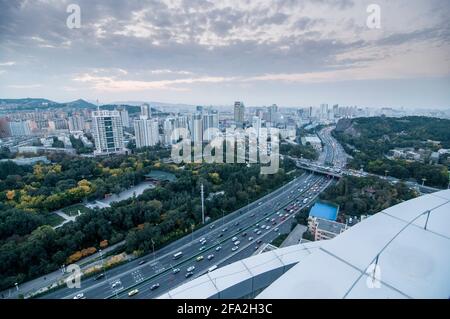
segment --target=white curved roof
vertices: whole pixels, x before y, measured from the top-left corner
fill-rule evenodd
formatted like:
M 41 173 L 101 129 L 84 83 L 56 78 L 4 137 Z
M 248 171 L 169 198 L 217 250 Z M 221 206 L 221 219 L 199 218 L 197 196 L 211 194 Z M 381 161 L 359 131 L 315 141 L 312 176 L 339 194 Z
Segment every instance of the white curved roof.
M 450 298 L 450 189 L 407 201 L 387 209 L 363 221 L 332 240 L 324 242 L 320 249 L 301 261 L 259 294 L 257 298 L 446 298 Z M 379 288 L 373 288 L 373 271 L 375 262 L 379 267 Z

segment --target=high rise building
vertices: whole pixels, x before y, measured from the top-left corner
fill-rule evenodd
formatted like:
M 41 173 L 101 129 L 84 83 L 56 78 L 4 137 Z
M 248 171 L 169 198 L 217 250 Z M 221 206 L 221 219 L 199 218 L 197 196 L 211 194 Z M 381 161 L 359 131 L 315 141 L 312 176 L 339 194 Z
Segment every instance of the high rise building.
M 11 135 L 10 128 L 9 124 L 6 118 L 0 118 L 0 138 L 3 138 L 8 137 Z
M 128 111 L 124 108 L 120 109 L 119 108 L 119 112 L 121 117 L 123 127 L 129 128 L 130 126 L 129 116 Z
M 324 119 L 328 117 L 328 104 L 321 104 L 320 109 L 320 118 Z
M 234 105 L 234 119 L 236 126 L 242 126 L 244 122 L 245 107 L 243 102 L 237 101 Z
M 252 121 L 252 126 L 255 130 L 257 135 L 257 137 L 259 137 L 261 128 L 261 118 L 257 116 L 253 116 Z
M 9 123 L 9 127 L 11 134 L 11 136 L 15 137 L 18 136 L 26 136 L 31 135 L 31 131 L 30 126 L 28 121 L 14 121 Z
M 124 144 L 122 120 L 119 111 L 114 111 L 98 110 L 92 112 L 92 123 L 93 135 L 95 143 L 95 148 L 94 155 L 104 155 L 116 153 L 122 153 L 124 150 Z
M 275 104 L 273 104 L 273 105 L 269 107 L 269 122 L 273 123 L 273 124 L 277 123 L 278 117 L 278 106 Z
M 141 107 L 141 116 L 145 118 L 151 118 L 151 108 L 149 104 L 142 104 Z
M 182 115 L 175 117 L 175 128 L 179 129 L 179 133 L 176 139 L 178 140 L 180 138 L 188 138 L 189 136 L 189 124 L 188 117 L 186 116 L 180 116 Z
M 208 129 L 217 129 L 218 131 L 219 125 L 219 116 L 218 111 L 212 110 L 208 110 L 208 112 L 207 113 L 202 115 L 203 117 L 203 132 L 207 132 L 205 136 L 203 136 L 203 140 L 208 141 L 213 140 L 216 136 L 215 132 L 205 131 Z
M 85 121 L 83 116 L 81 115 L 73 115 L 68 118 L 68 124 L 70 133 L 71 132 L 76 132 L 83 131 L 85 127 Z
M 191 126 L 190 132 L 191 130 L 191 138 L 192 142 L 197 143 L 202 143 L 203 137 L 203 121 L 202 114 L 198 113 L 196 113 L 192 115 L 190 126 Z
M 176 122 L 175 118 L 169 117 L 164 120 L 163 128 L 164 136 L 164 144 L 169 145 L 173 144 L 174 143 L 179 139 L 175 137 L 173 139 L 172 137 L 172 133 L 175 128 Z
M 142 115 L 141 118 L 134 121 L 134 125 L 136 141 L 136 147 L 141 148 L 147 146 L 154 146 L 159 143 L 159 125 L 157 119 L 149 119 Z

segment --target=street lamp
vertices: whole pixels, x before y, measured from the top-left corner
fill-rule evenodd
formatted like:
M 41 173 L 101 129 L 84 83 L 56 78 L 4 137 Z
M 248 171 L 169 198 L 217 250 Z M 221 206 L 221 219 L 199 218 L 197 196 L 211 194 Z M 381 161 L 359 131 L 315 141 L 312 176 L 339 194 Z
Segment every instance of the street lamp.
M 151 239 L 153 252 L 153 262 L 155 262 L 155 253 L 154 244 L 155 244 L 153 239 Z
M 387 174 L 389 171 L 390 170 L 385 170 L 385 178 L 387 178 Z
M 422 178 L 422 186 L 424 186 L 424 184 L 427 179 L 426 178 Z
M 15 286 L 17 291 L 19 291 L 19 287 L 17 282 L 16 281 Z

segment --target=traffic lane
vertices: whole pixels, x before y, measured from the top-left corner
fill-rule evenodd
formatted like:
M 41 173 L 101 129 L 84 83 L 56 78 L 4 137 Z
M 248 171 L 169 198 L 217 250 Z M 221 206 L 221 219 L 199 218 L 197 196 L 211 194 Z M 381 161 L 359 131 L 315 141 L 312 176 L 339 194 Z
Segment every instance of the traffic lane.
M 310 179 L 311 175 L 309 175 L 307 180 L 302 183 L 303 182 L 295 182 L 293 183 L 291 188 L 294 188 L 306 183 L 309 179 Z M 265 210 L 266 209 L 264 205 L 259 205 L 261 206 L 257 207 L 258 212 L 257 212 L 258 214 Z M 144 274 L 144 277 L 150 277 L 155 274 L 153 273 L 149 274 Z M 95 290 L 95 294 L 98 294 L 101 289 L 96 288 L 98 289 Z M 124 284 L 125 288 L 127 285 L 127 281 L 123 279 Z M 106 284 L 104 287 L 108 287 Z M 96 295 L 97 297 L 99 296 L 97 295 Z M 244 217 L 243 215 L 242 218 Z M 243 225 L 246 226 L 248 225 Z M 195 251 L 194 252 L 195 254 Z
M 272 224 L 271 229 L 264 231 L 263 235 L 258 237 L 254 241 L 246 242 L 247 238 L 252 235 L 250 234 L 244 239 L 237 237 L 244 241 L 245 246 L 227 258 L 225 262 L 219 263 L 218 265 L 222 266 L 225 264 L 231 263 L 233 262 L 249 256 L 254 252 L 255 248 L 255 244 L 258 240 L 262 240 L 265 242 L 270 242 L 277 237 L 282 233 L 288 233 L 290 230 L 292 224 L 295 220 L 294 215 L 290 215 L 288 219 L 282 222 L 282 224 L 274 226 Z M 173 280 L 168 280 L 164 281 L 164 279 L 157 283 L 161 284 L 159 289 L 158 287 L 155 291 L 146 290 L 158 281 L 153 282 L 149 282 L 146 286 L 143 286 L 144 293 L 142 294 L 140 298 L 152 298 L 157 296 L 163 293 L 168 290 L 172 289 L 176 286 L 166 287 L 162 289 L 163 285 L 160 282 L 164 282 L 165 284 L 171 282 L 173 283 Z M 196 270 L 199 270 L 199 275 L 209 268 L 214 262 L 203 267 L 197 267 Z M 230 247 L 233 247 L 233 243 L 230 241 L 228 247 L 224 245 L 224 250 Z M 274 229 L 279 227 L 279 230 L 275 232 Z M 220 255 L 215 258 L 220 259 Z M 185 280 L 181 280 L 182 283 Z M 300 206 L 299 210 L 302 208 Z

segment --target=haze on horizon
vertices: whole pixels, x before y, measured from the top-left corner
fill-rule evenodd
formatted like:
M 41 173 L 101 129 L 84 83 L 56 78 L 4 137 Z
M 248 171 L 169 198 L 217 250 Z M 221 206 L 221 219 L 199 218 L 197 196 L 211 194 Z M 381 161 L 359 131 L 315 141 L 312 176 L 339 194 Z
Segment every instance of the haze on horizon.
M 130 1 L 52 0 L 18 1 L 0 0 L 0 98 L 42 97 L 57 101 L 68 101 L 81 98 L 93 101 L 99 99 L 102 103 L 131 100 L 210 105 L 229 105 L 236 100 L 242 100 L 248 105 L 306 106 L 327 103 L 373 107 L 450 108 L 450 2 L 446 0 L 369 0 L 298 0 L 225 0 L 221 1 L 193 0 Z M 81 29 L 68 29 L 66 7 L 73 2 L 81 7 Z M 381 29 L 367 28 L 367 5 L 377 3 L 381 8 Z

